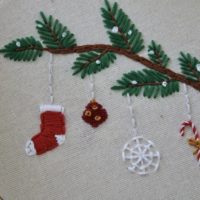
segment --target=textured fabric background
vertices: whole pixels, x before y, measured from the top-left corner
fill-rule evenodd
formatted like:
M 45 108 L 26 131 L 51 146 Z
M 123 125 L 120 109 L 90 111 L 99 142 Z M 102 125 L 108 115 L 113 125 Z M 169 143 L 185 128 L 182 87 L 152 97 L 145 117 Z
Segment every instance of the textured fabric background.
M 65 106 L 67 119 L 67 139 L 64 145 L 51 152 L 39 157 L 26 157 L 24 150 L 24 145 L 27 139 L 31 138 L 39 129 L 39 104 L 48 102 L 48 55 L 46 52 L 43 57 L 34 62 L 28 63 L 10 61 L 0 56 L 0 191 L 0 195 L 6 200 L 129 200 L 135 199 L 144 200 L 199 200 L 200 192 L 199 186 L 200 180 L 200 175 L 197 163 L 192 155 L 192 149 L 186 143 L 186 138 L 180 138 L 178 134 L 179 124 L 186 119 L 183 94 L 181 92 L 164 99 L 150 100 L 142 97 L 134 98 L 134 106 L 139 132 L 148 138 L 154 141 L 162 156 L 159 171 L 155 174 L 146 177 L 142 177 L 128 172 L 121 158 L 121 150 L 125 142 L 131 138 L 130 127 L 130 122 L 126 99 L 119 93 L 114 92 L 109 89 L 123 73 L 135 69 L 143 69 L 141 65 L 131 61 L 120 55 L 114 65 L 95 76 L 97 91 L 97 98 L 107 109 L 109 117 L 106 123 L 97 129 L 93 129 L 81 120 L 82 111 L 89 100 L 89 79 L 81 80 L 78 76 L 73 78 L 71 67 L 76 55 L 60 56 L 55 56 L 54 74 L 55 82 L 55 96 L 56 102 Z M 79 44 L 109 43 L 100 14 L 100 8 L 104 2 L 100 0 L 89 0 L 85 1 L 77 0 L 37 0 L 33 1 L 21 0 L 0 0 L 0 47 L 16 38 L 31 35 L 38 37 L 34 22 L 39 16 L 39 11 L 41 10 L 56 17 L 74 33 Z M 177 59 L 180 50 L 192 53 L 195 56 L 199 56 L 200 48 L 200 17 L 199 12 L 200 0 L 154 0 L 150 1 L 146 0 L 118 0 L 120 5 L 135 23 L 144 36 L 146 46 L 153 39 L 161 43 L 171 59 L 171 69 L 180 71 Z M 199 103 L 200 93 L 189 88 L 194 122 L 200 129 L 200 108 Z M 145 51 L 140 54 L 145 55 Z

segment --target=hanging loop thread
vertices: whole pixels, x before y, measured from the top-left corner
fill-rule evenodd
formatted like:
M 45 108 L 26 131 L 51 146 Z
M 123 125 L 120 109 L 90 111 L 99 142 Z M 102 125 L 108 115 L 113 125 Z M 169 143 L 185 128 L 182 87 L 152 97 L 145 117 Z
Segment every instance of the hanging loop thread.
M 131 124 L 132 134 L 133 132 L 134 136 L 137 136 L 138 134 L 137 126 L 136 121 L 134 114 L 133 105 L 132 98 L 131 98 L 129 93 L 127 93 L 127 99 L 129 112 L 130 116 Z
M 53 104 L 54 102 L 54 98 L 53 83 L 53 54 L 50 53 L 49 57 L 48 70 L 48 75 L 49 73 L 48 79 L 49 93 L 49 98 L 50 104 Z

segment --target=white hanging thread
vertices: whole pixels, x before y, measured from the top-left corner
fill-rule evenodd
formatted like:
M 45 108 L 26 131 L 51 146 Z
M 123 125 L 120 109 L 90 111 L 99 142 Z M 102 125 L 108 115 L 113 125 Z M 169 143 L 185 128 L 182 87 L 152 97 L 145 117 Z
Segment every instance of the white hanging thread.
M 198 136 L 198 132 L 195 126 L 191 120 L 192 119 L 191 112 L 191 107 L 188 93 L 188 89 L 186 84 L 183 84 L 183 92 L 185 99 L 186 113 L 188 120 L 184 121 L 181 125 L 180 132 L 181 136 L 184 136 L 185 132 L 185 128 L 188 126 L 191 127 L 193 132 L 195 136 L 195 138 L 196 138 L 200 137 Z
M 189 121 L 192 119 L 191 114 L 191 107 L 188 93 L 188 89 L 186 85 L 187 84 L 183 84 L 183 91 L 185 98 L 186 109 L 187 109 L 186 113 Z
M 127 97 L 128 107 L 131 119 L 132 129 L 133 135 L 136 136 L 138 135 L 138 133 L 136 125 L 136 120 L 134 116 L 133 105 L 133 103 L 131 98 L 128 92 Z
M 138 134 L 135 117 L 134 116 L 133 108 L 132 104 L 132 100 L 129 94 L 127 94 L 128 106 L 131 118 L 132 130 L 134 137 L 125 144 L 122 152 L 122 156 L 123 160 L 128 162 L 129 164 L 128 168 L 127 169 L 131 172 L 141 175 L 144 175 L 156 172 L 159 166 L 160 158 L 160 154 L 159 152 L 155 150 L 155 146 L 153 142 L 149 140 L 147 140 L 142 136 L 137 136 Z
M 54 102 L 53 86 L 53 54 L 50 53 L 48 66 L 48 70 L 49 78 L 48 76 L 49 80 L 48 79 L 49 92 L 50 104 L 53 104 Z
M 91 100 L 94 100 L 95 98 L 95 89 L 94 76 L 92 73 L 89 77 L 90 83 L 90 96 Z

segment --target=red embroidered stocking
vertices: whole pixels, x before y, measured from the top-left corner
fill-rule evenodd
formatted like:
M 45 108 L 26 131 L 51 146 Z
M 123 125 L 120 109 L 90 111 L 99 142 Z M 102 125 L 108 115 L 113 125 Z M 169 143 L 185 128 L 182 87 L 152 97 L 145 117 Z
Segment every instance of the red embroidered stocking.
M 27 141 L 25 149 L 27 154 L 27 155 L 31 156 L 36 154 L 39 155 L 51 150 L 64 143 L 65 139 L 65 118 L 63 113 L 64 109 L 62 106 L 54 105 L 44 105 L 40 107 L 41 114 L 40 116 L 41 120 L 41 124 L 40 126 L 41 130 L 37 135 L 33 136 L 31 140 Z

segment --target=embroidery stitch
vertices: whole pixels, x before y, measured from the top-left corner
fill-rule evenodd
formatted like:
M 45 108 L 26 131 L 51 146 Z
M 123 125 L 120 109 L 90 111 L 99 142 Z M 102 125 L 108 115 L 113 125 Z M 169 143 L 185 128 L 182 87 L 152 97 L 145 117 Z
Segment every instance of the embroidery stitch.
M 27 155 L 31 156 L 34 155 L 40 155 L 55 148 L 60 145 L 64 143 L 65 139 L 65 118 L 62 112 L 57 112 L 48 111 L 41 113 L 41 130 L 37 135 L 33 136 L 31 140 L 26 143 L 26 148 L 25 148 Z
M 150 98 L 155 98 L 159 96 L 165 97 L 179 91 L 179 83 L 182 83 L 200 91 L 200 61 L 188 53 L 186 54 L 181 51 L 179 59 L 181 67 L 181 73 L 177 73 L 167 67 L 169 63 L 169 58 L 160 45 L 153 41 L 150 44 L 148 48 L 148 53 L 149 59 L 143 57 L 138 54 L 144 47 L 144 43 L 142 35 L 123 10 L 119 8 L 117 3 L 115 3 L 111 6 L 108 0 L 105 0 L 105 8 L 101 8 L 104 25 L 108 30 L 109 37 L 112 44 L 77 45 L 74 35 L 69 30 L 66 26 L 64 26 L 56 19 L 51 16 L 47 16 L 42 12 L 40 13 L 41 19 L 36 21 L 36 28 L 45 47 L 41 43 L 33 37 L 27 37 L 16 39 L 4 46 L 0 51 L 6 57 L 15 61 L 33 61 L 42 56 L 44 51 L 54 54 L 60 54 L 81 53 L 72 66 L 73 74 L 80 74 L 82 78 L 92 74 L 97 73 L 104 69 L 109 67 L 116 59 L 116 54 L 123 55 L 132 60 L 140 63 L 150 69 L 140 71 L 134 71 L 124 74 L 121 80 L 118 80 L 116 85 L 111 88 L 114 90 L 123 90 L 123 95 L 133 95 L 137 96 L 143 92 L 143 96 Z M 100 122 L 103 118 L 107 119 L 107 112 L 104 116 L 98 115 L 94 117 L 95 126 L 100 125 L 96 122 Z M 188 143 L 198 148 L 198 141 L 189 140 L 191 141 Z M 87 110 L 84 117 L 92 117 L 92 112 Z M 49 92 L 53 94 L 53 88 L 49 85 Z M 53 95 L 50 95 L 51 97 L 51 102 L 53 102 Z M 186 121 L 185 125 L 190 122 Z M 49 82 L 51 82 L 51 74 Z
M 107 112 L 102 106 L 102 105 L 98 103 L 94 100 L 93 100 L 86 106 L 86 110 L 83 113 L 82 118 L 85 122 L 89 124 L 93 127 L 95 128 L 97 127 L 105 121 L 106 121 L 107 117 L 108 117 Z
M 48 66 L 48 73 L 49 77 L 48 81 L 49 91 L 49 98 L 50 104 L 40 106 L 40 113 L 41 111 L 40 120 L 41 118 L 40 132 L 27 141 L 25 147 L 26 154 L 29 156 L 38 155 L 40 155 L 49 151 L 64 143 L 65 139 L 65 124 L 64 107 L 63 107 L 59 105 L 52 104 L 54 103 L 53 84 L 53 56 L 54 55 L 50 54 Z
M 188 121 L 184 121 L 181 125 L 180 131 L 180 135 L 183 136 L 185 135 L 185 128 L 187 127 L 191 127 L 192 131 L 194 135 L 194 138 L 192 138 L 188 139 L 188 144 L 195 147 L 195 151 L 193 153 L 194 156 L 195 154 L 198 161 L 199 167 L 200 165 L 200 150 L 199 145 L 200 135 L 196 127 L 192 121 L 191 110 L 190 100 L 189 99 L 187 86 L 184 83 L 183 88 L 183 92 L 185 99 L 186 108 L 186 112 L 188 119 Z
M 155 146 L 153 142 L 149 140 L 147 140 L 142 136 L 138 136 L 137 125 L 136 127 L 136 122 L 133 111 L 132 101 L 129 94 L 127 94 L 128 107 L 129 109 L 131 119 L 132 129 L 132 130 L 134 137 L 124 145 L 124 147 L 122 151 L 122 157 L 124 161 L 128 161 L 129 164 L 128 169 L 131 172 L 136 173 L 140 175 L 145 175 L 156 172 L 159 166 L 160 158 L 160 154 L 159 152 L 155 150 Z
M 178 82 L 184 83 L 199 91 L 200 91 L 200 73 L 198 69 L 200 62 L 197 58 L 193 57 L 189 54 L 181 53 L 180 59 L 182 67 L 182 74 L 177 73 L 165 67 L 168 63 L 169 59 L 167 55 L 162 51 L 161 46 L 152 41 L 149 46 L 148 53 L 150 60 L 137 54 L 144 48 L 144 44 L 142 35 L 131 21 L 124 11 L 120 9 L 117 3 L 114 3 L 112 7 L 109 2 L 105 0 L 106 8 L 101 8 L 104 25 L 108 30 L 108 32 L 112 45 L 106 44 L 82 45 L 77 46 L 74 35 L 69 31 L 67 27 L 62 25 L 56 18 L 56 20 L 51 16 L 45 16 L 44 12 L 40 12 L 41 20 L 36 20 L 36 28 L 42 40 L 46 47 L 43 47 L 42 44 L 33 37 L 28 37 L 17 39 L 4 46 L 0 51 L 6 57 L 12 60 L 19 61 L 32 61 L 39 57 L 41 57 L 44 51 L 54 54 L 60 54 L 81 53 L 75 62 L 72 68 L 74 70 L 74 74 L 81 74 L 82 79 L 86 76 L 100 71 L 110 66 L 116 58 L 116 54 L 123 55 L 155 71 L 161 75 L 166 79 L 163 85 L 166 85 L 166 89 L 163 93 L 167 93 L 162 96 L 166 96 L 178 90 Z M 171 88 L 165 83 L 169 81 L 175 84 L 175 89 L 168 93 L 167 88 Z M 191 64 L 189 68 L 185 66 L 186 62 Z
M 53 89 L 53 56 L 51 53 L 49 59 L 49 65 L 48 63 L 49 69 L 49 90 L 50 104 L 53 104 L 54 100 Z
M 83 110 L 82 118 L 85 122 L 89 124 L 94 128 L 98 127 L 101 124 L 106 121 L 106 120 L 108 116 L 107 112 L 103 107 L 102 105 L 98 103 L 95 99 L 95 90 L 94 75 L 90 75 L 89 77 L 90 85 L 90 98 L 92 99 L 87 105 L 85 108 L 84 112 Z

